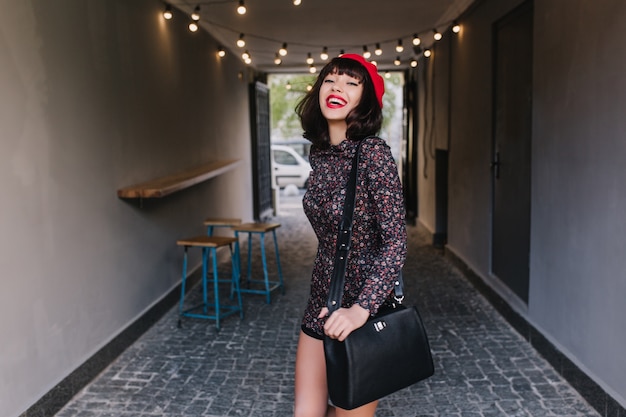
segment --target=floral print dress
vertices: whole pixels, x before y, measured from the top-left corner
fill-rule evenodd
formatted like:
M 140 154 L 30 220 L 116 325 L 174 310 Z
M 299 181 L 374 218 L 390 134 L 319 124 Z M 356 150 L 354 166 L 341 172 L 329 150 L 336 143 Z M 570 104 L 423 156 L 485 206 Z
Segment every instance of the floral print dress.
M 356 302 L 373 316 L 392 293 L 395 281 L 404 263 L 406 255 L 406 239 L 405 210 L 401 185 L 398 175 L 398 170 L 388 145 L 381 138 L 369 137 L 364 140 L 361 149 L 351 245 L 346 272 L 342 307 L 349 307 Z M 344 140 L 340 144 L 324 149 L 312 146 L 310 157 L 312 169 L 307 190 L 303 198 L 303 207 L 318 239 L 318 248 L 313 267 L 310 296 L 302 322 L 302 330 L 311 337 L 322 338 L 325 319 L 317 319 L 322 308 L 326 305 L 334 263 L 338 231 L 343 212 L 347 183 L 358 141 Z

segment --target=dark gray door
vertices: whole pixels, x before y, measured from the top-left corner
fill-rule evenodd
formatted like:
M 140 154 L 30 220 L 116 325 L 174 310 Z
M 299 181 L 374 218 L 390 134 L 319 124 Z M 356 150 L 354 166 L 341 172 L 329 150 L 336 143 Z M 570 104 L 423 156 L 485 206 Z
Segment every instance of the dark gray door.
M 492 273 L 524 301 L 528 303 L 529 279 L 530 218 L 530 171 L 532 88 L 532 2 L 528 1 L 495 24 L 494 33 L 494 112 L 493 172 L 492 263 Z
M 255 220 L 265 220 L 273 215 L 272 195 L 271 162 L 270 147 L 270 122 L 269 115 L 270 111 L 269 98 L 269 90 L 266 84 L 256 82 L 250 85 L 250 91 L 252 139 L 253 183 L 254 189 L 254 214 Z

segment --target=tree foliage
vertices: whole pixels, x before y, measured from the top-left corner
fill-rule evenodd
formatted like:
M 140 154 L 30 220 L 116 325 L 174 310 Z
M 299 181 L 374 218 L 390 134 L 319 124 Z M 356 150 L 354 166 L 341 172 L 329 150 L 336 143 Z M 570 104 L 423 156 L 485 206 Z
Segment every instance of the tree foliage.
M 312 86 L 316 78 L 316 75 L 302 74 L 276 74 L 269 77 L 271 118 L 272 140 L 293 140 L 302 138 L 302 128 L 299 120 L 295 112 L 295 108 L 297 104 L 307 92 L 307 86 Z

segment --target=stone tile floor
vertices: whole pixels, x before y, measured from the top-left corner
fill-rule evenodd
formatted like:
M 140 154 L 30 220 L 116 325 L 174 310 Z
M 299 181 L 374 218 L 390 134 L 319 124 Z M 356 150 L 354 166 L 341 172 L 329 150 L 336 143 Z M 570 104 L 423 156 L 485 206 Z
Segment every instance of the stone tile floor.
M 293 198 L 282 204 L 277 220 L 283 224 L 278 233 L 283 272 L 286 282 L 286 294 L 274 293 L 271 304 L 266 304 L 264 296 L 244 294 L 245 318 L 241 322 L 238 316 L 228 317 L 222 324 L 222 331 L 216 333 L 212 322 L 184 318 L 181 329 L 177 327 L 178 317 L 176 307 L 169 312 L 58 413 L 57 417 L 141 417 L 145 416 L 192 417 L 243 416 L 248 417 L 287 417 L 293 415 L 293 377 L 295 353 L 301 314 L 307 297 L 310 269 L 316 248 L 316 240 L 301 209 L 298 198 Z M 574 389 L 522 338 L 430 243 L 428 235 L 419 227 L 409 226 L 409 254 L 404 271 L 408 302 L 418 306 L 428 330 L 435 361 L 435 376 L 381 400 L 376 417 L 456 416 L 463 417 L 516 416 L 599 416 Z M 268 245 L 268 259 L 273 259 L 272 245 Z M 255 257 L 254 267 L 259 273 L 260 263 Z M 190 297 L 198 297 L 197 289 Z

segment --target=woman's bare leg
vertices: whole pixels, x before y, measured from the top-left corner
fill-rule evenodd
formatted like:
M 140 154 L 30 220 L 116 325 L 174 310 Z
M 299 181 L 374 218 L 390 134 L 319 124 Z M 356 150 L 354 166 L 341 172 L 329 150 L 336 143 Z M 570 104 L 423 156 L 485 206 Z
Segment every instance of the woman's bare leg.
M 328 410 L 328 393 L 327 389 L 325 361 L 322 341 L 311 337 L 301 331 L 297 349 L 295 369 L 295 417 L 322 417 L 333 416 L 333 414 L 327 414 Z
M 301 332 L 299 339 L 296 357 L 295 376 L 295 417 L 373 417 L 377 406 L 378 400 L 353 410 L 345 410 L 328 405 L 328 396 L 325 360 L 322 341 L 311 337 Z
M 351 410 L 345 410 L 338 408 L 335 409 L 335 417 L 374 417 L 375 413 L 377 407 L 378 401 L 373 402 L 369 403 L 358 408 Z

